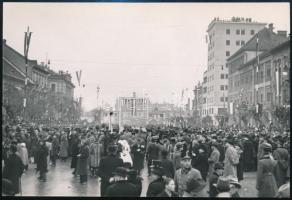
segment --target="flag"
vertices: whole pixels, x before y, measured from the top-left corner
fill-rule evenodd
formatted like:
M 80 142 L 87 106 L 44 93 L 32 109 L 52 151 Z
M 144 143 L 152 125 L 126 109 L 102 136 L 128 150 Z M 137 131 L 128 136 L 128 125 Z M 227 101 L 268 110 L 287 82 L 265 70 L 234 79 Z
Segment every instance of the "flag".
M 78 84 L 80 87 L 80 77 L 78 71 L 76 71 L 77 81 L 78 79 Z

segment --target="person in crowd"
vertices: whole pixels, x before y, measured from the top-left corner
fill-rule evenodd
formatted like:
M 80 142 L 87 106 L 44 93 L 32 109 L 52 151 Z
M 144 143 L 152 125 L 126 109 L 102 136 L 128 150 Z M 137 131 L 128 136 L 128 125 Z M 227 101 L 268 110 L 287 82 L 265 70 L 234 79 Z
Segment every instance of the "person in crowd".
M 54 168 L 56 165 L 56 161 L 59 151 L 59 143 L 57 137 L 54 135 L 52 139 L 52 143 L 51 156 L 52 164 L 51 164 Z
M 149 177 L 150 175 L 150 170 L 151 172 L 150 166 L 152 165 L 152 161 L 154 160 L 158 160 L 159 159 L 160 149 L 158 143 L 158 136 L 153 136 L 153 137 L 147 148 L 146 159 L 147 159 L 148 173 Z
M 117 167 L 115 171 L 113 173 L 113 182 L 107 189 L 105 195 L 107 197 L 135 197 L 139 196 L 138 188 L 133 184 L 126 180 L 127 174 L 127 169 L 123 167 Z
M 207 195 L 205 191 L 204 192 L 205 185 L 206 187 L 206 182 L 202 179 L 188 179 L 186 183 L 186 190 L 184 192 L 183 197 L 207 197 Z
M 214 166 L 213 173 L 210 175 L 209 180 L 209 197 L 216 197 L 218 194 L 218 192 L 215 186 L 213 185 L 216 184 L 220 176 L 224 176 L 223 175 L 224 168 L 222 163 L 217 162 L 217 163 L 214 164 Z
M 173 179 L 174 178 L 175 170 L 174 164 L 173 161 L 169 160 L 168 157 L 168 151 L 165 149 L 164 148 L 161 152 L 161 157 L 162 157 L 161 161 L 162 167 L 164 171 L 164 174 L 165 176 Z
M 253 170 L 254 160 L 254 155 L 256 155 L 253 143 L 252 142 L 248 136 L 245 136 L 243 139 L 243 151 L 242 155 L 244 170 L 246 172 L 251 172 Z
M 49 154 L 49 152 L 47 146 L 46 147 L 44 139 L 40 139 L 39 147 L 38 147 L 36 159 L 37 168 L 36 170 L 40 172 L 39 180 L 45 182 L 46 182 L 46 173 L 48 172 L 47 165 L 47 157 Z
M 290 198 L 290 170 L 287 170 L 287 173 L 285 177 L 285 183 L 282 185 L 280 187 L 278 191 L 278 195 L 275 197 L 282 198 Z
M 156 196 L 158 197 L 178 197 L 178 196 L 175 192 L 175 184 L 173 179 L 168 177 L 166 177 L 162 180 L 164 180 L 165 188 L 161 193 Z
M 225 198 L 229 198 L 231 197 L 230 190 L 230 182 L 228 177 L 226 177 L 220 176 L 216 184 L 213 185 L 216 187 L 218 194 L 216 197 Z
M 127 181 L 128 179 L 128 181 L 136 186 L 138 190 L 138 196 L 140 196 L 142 191 L 142 181 L 143 179 L 141 178 L 136 170 L 132 168 L 131 167 L 128 171 Z
M 146 197 L 155 197 L 162 193 L 165 187 L 164 182 L 162 177 L 163 175 L 163 169 L 160 162 L 153 161 L 153 165 L 149 168 L 151 169 L 150 174 L 150 181 L 151 181 L 149 185 L 147 190 Z
M 88 169 L 88 164 L 89 152 L 88 141 L 86 140 L 81 140 L 81 146 L 79 154 L 76 156 L 78 157 L 77 164 L 77 174 L 80 175 L 80 182 L 81 184 L 85 184 L 87 183 Z
M 146 148 L 144 144 L 143 145 L 143 140 L 142 138 L 138 138 L 137 141 L 138 142 L 134 144 L 132 148 L 133 158 L 133 166 L 138 172 L 139 175 L 141 171 L 144 167 L 144 160 Z
M 181 164 L 182 168 L 177 170 L 175 173 L 175 177 L 174 177 L 176 189 L 175 191 L 178 193 L 179 197 L 182 197 L 184 193 L 186 190 L 186 184 L 188 179 L 202 179 L 202 177 L 200 171 L 196 169 L 192 168 L 191 161 L 191 159 L 187 152 L 186 151 L 186 155 L 184 155 L 181 161 Z
M 47 160 L 47 164 L 49 167 L 50 163 L 51 154 L 52 146 L 52 142 L 50 140 L 49 136 L 48 136 L 45 141 L 45 144 L 48 149 L 49 155 L 48 153 Z
M 197 161 L 198 162 L 196 166 L 196 169 L 200 171 L 201 174 L 204 181 L 206 181 L 208 171 L 209 167 L 208 162 L 208 157 L 207 148 L 205 146 L 204 142 L 200 142 L 200 145 L 198 150 Z
M 74 169 L 72 173 L 72 174 L 76 175 L 76 170 L 78 157 L 77 156 L 79 153 L 81 145 L 81 142 L 78 136 L 74 134 L 72 137 L 73 137 L 72 142 L 72 153 L 71 168 Z
M 230 184 L 230 194 L 232 198 L 240 198 L 239 192 L 241 188 L 241 185 L 236 178 L 232 177 L 229 178 Z
M 29 162 L 27 148 L 26 149 L 26 144 L 24 143 L 22 143 L 20 144 L 21 148 L 19 152 L 18 152 L 21 159 L 23 163 L 25 171 L 29 170 L 28 169 Z
M 99 175 L 101 179 L 100 192 L 102 197 L 105 196 L 107 189 L 110 184 L 110 179 L 113 175 L 113 173 L 116 169 L 118 167 L 123 166 L 123 160 L 117 156 L 117 146 L 113 145 L 110 145 L 107 150 L 108 154 L 107 152 L 108 155 L 100 160 L 99 167 Z
M 121 140 L 119 140 L 118 143 L 120 143 L 122 148 L 122 151 L 120 153 L 120 157 L 123 161 L 124 163 L 126 162 L 131 163 L 131 166 L 133 166 L 133 163 L 131 155 L 130 156 L 131 151 L 130 147 L 127 141 L 128 140 L 123 139 Z
M 236 148 L 239 157 L 239 161 L 237 165 L 236 166 L 237 175 L 238 181 L 242 181 L 244 179 L 243 175 L 244 171 L 244 167 L 243 156 L 242 157 L 243 152 L 240 144 L 236 144 L 238 145 L 235 145 L 235 150 Z
M 273 157 L 277 162 L 275 174 L 275 176 L 277 183 L 278 188 L 284 184 L 285 182 L 285 178 L 287 174 L 287 170 L 288 172 L 290 170 L 289 165 L 289 153 L 287 149 L 283 147 L 282 141 L 281 143 L 280 141 L 277 148 L 273 153 Z
M 271 152 L 272 152 L 272 146 L 268 143 L 263 143 L 262 145 L 263 151 L 263 155 L 262 159 L 259 160 L 258 165 L 257 175 L 256 184 L 256 188 L 258 191 L 258 197 L 275 197 L 277 194 L 278 189 L 277 184 L 274 173 L 276 168 L 277 163 L 278 162 L 273 159 Z
M 92 177 L 96 177 L 98 174 L 98 168 L 102 153 L 102 147 L 99 142 L 99 138 L 96 137 L 94 140 L 94 141 L 90 146 L 90 167 L 91 175 Z
M 177 142 L 177 143 L 174 148 L 174 157 L 173 155 L 174 159 L 173 157 L 174 162 L 175 170 L 177 170 L 181 168 L 181 160 L 182 148 L 183 150 L 182 144 L 181 142 Z
M 69 148 L 68 142 L 67 135 L 64 133 L 61 134 L 60 147 L 60 157 L 62 161 L 66 161 L 66 160 L 68 156 L 68 146 Z
M 234 146 L 235 141 L 234 140 L 229 138 L 226 142 L 226 150 L 224 164 L 224 176 L 232 176 L 236 178 L 237 178 L 237 169 L 236 167 L 239 162 L 239 156 L 237 151 Z
M 212 151 L 209 158 L 208 157 L 209 169 L 208 173 L 210 177 L 213 173 L 215 163 L 219 162 L 220 154 L 219 150 L 218 149 L 218 143 L 214 142 L 212 144 L 211 142 L 211 147 Z
M 11 153 L 7 159 L 7 160 L 4 167 L 3 172 L 2 174 L 4 179 L 6 179 L 9 183 L 10 181 L 10 190 L 9 188 L 6 190 L 9 190 L 9 194 L 13 196 L 16 194 L 20 193 L 21 189 L 20 187 L 21 177 L 23 173 L 24 169 L 24 166 L 22 161 L 20 157 L 16 154 L 17 150 L 17 148 L 15 145 L 11 145 L 10 150 Z M 3 183 L 3 179 L 2 178 L 2 181 Z

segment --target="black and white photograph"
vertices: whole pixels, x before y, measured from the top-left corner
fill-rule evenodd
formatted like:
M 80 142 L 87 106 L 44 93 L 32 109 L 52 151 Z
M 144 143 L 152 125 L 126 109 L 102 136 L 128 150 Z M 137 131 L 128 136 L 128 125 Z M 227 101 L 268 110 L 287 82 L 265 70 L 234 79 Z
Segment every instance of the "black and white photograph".
M 189 2 L 185 3 L 143 2 L 2 2 L 2 12 L 2 196 L 32 197 L 151 197 L 262 198 L 290 198 L 290 37 L 290 2 Z

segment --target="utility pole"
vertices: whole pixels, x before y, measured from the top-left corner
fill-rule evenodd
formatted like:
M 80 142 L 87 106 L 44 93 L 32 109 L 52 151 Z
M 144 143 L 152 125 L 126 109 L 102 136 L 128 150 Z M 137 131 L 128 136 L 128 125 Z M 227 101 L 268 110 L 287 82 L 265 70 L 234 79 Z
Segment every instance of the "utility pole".
M 24 106 L 23 117 L 25 120 L 26 116 L 27 99 L 28 81 L 28 54 L 30 42 L 32 32 L 29 32 L 29 26 L 27 29 L 27 32 L 25 32 L 24 47 L 25 66 L 25 97 L 23 101 L 23 108 Z

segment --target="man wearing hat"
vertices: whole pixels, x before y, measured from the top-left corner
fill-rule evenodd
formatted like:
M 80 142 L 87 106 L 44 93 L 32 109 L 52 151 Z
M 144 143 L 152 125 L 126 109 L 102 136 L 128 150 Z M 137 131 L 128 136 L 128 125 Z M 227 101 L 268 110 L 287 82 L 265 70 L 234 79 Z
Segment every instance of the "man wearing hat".
M 118 157 L 117 156 L 117 146 L 113 145 L 110 145 L 107 150 L 108 150 L 108 155 L 100 160 L 99 167 L 99 175 L 101 179 L 100 192 L 101 190 L 101 196 L 104 196 L 109 185 L 110 185 L 109 181 L 117 167 L 122 166 L 123 166 L 123 160 Z
M 206 185 L 206 182 L 202 179 L 188 179 L 188 180 L 186 184 L 186 190 L 183 195 L 183 197 L 207 197 L 206 192 L 203 191 Z
M 271 154 L 272 150 L 272 146 L 268 143 L 263 143 L 262 145 L 264 157 L 260 160 L 259 160 L 257 173 L 256 188 L 258 191 L 258 197 L 275 197 L 277 194 L 278 190 L 277 183 L 275 177 L 275 172 L 277 163 L 278 162 L 273 159 Z
M 228 198 L 226 197 L 231 197 L 230 190 L 230 181 L 228 177 L 221 177 L 223 176 L 219 177 L 218 182 L 217 180 L 217 184 L 212 184 L 216 187 L 218 194 L 216 197 L 223 197 Z
M 239 162 L 239 156 L 240 156 L 234 146 L 235 142 L 232 138 L 229 138 L 226 142 L 226 147 L 227 147 L 225 155 L 224 166 L 224 176 L 232 176 L 236 178 L 237 178 L 237 166 Z
M 162 177 L 163 175 L 163 169 L 161 165 L 161 161 L 153 161 L 153 165 L 149 168 L 151 169 L 150 176 L 151 183 L 149 185 L 147 190 L 146 197 L 155 197 L 160 194 L 160 193 L 164 191 L 165 185 L 164 187 L 164 182 Z
M 146 159 L 147 159 L 148 171 L 148 175 L 150 175 L 149 171 L 150 172 L 151 171 L 150 167 L 152 164 L 152 160 L 158 160 L 159 158 L 160 148 L 158 144 L 158 138 L 160 137 L 156 136 L 153 136 L 153 137 L 147 148 Z
M 176 192 L 178 192 L 179 197 L 182 197 L 187 188 L 187 181 L 190 179 L 202 179 L 201 172 L 196 169 L 192 168 L 191 161 L 191 159 L 187 151 L 186 154 L 182 158 L 181 162 L 181 166 L 182 168 L 177 170 L 174 177 L 176 188 Z
M 138 188 L 133 184 L 129 182 L 126 180 L 127 174 L 127 169 L 123 167 L 117 167 L 113 174 L 114 183 L 107 188 L 105 195 L 107 197 L 117 197 L 121 196 L 126 197 L 135 197 L 139 196 Z
M 214 164 L 214 167 L 213 172 L 214 173 L 210 174 L 209 181 L 209 197 L 216 197 L 218 194 L 218 192 L 216 188 L 213 184 L 217 183 L 217 182 L 219 178 L 219 177 L 223 175 L 224 168 L 222 163 L 220 163 L 218 162 Z

